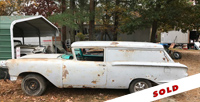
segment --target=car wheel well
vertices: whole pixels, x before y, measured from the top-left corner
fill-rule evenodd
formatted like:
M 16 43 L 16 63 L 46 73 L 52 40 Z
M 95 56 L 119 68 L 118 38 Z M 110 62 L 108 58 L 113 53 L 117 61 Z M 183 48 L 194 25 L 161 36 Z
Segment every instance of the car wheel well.
M 26 76 L 30 74 L 34 74 L 42 76 L 46 81 L 47 83 L 51 83 L 48 79 L 41 74 L 36 72 L 24 72 L 19 74 L 17 79 L 22 79 Z
M 29 74 L 37 74 L 43 76 L 41 74 L 34 72 L 22 72 L 24 73 L 20 73 L 18 76 L 18 79 L 21 78 L 19 79 L 23 78 Z
M 152 85 L 153 86 L 159 85 L 158 84 L 148 79 L 142 78 L 136 78 L 138 79 L 134 79 L 130 82 L 129 86 L 130 88 L 131 83 L 137 80 L 145 80 L 149 81 Z

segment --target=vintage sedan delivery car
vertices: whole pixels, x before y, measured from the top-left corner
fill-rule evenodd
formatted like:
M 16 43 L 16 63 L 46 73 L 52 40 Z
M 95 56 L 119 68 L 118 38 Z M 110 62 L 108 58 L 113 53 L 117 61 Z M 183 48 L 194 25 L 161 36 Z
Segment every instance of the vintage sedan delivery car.
M 157 44 L 153 43 L 137 42 L 123 42 L 101 41 L 84 41 L 80 42 L 76 42 L 72 44 L 72 54 L 65 55 L 57 54 L 41 54 L 29 55 L 25 56 L 20 59 L 12 59 L 2 63 L 8 67 L 10 78 L 13 82 L 19 78 L 23 78 L 21 85 L 22 89 L 26 94 L 34 96 L 43 94 L 46 88 L 48 81 L 60 88 L 101 88 L 124 89 L 129 89 L 130 92 L 133 92 L 148 88 L 152 86 L 172 81 L 177 79 L 182 78 L 187 76 L 187 66 L 179 63 L 175 63 L 169 56 L 165 51 L 162 45 Z

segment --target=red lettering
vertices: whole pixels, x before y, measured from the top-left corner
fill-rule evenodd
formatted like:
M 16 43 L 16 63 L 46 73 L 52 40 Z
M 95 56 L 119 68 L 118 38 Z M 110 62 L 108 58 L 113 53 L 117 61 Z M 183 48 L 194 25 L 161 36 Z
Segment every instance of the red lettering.
M 152 97 L 157 97 L 158 95 L 157 91 L 154 91 L 153 94 L 154 96 Z
M 167 93 L 169 93 L 173 91 L 168 88 L 170 87 L 167 87 Z
M 173 85 L 171 90 L 170 87 L 168 87 L 165 89 L 161 89 L 160 88 L 159 93 L 158 95 L 158 91 L 154 91 L 153 93 L 153 97 L 157 97 L 159 95 L 164 95 L 166 91 L 168 93 L 169 93 L 173 91 L 173 92 L 178 90 L 179 86 L 178 88 L 178 85 Z
M 177 91 L 178 89 L 178 85 L 174 85 L 173 87 L 172 85 L 173 91 Z
M 165 94 L 165 89 L 161 89 L 159 92 L 160 96 L 161 95 Z

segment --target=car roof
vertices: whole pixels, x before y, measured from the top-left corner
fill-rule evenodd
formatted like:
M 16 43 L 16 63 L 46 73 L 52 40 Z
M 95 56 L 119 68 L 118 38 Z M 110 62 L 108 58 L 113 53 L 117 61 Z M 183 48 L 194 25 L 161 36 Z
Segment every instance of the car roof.
M 80 41 L 72 43 L 71 47 L 72 46 L 74 48 L 92 48 L 96 47 L 94 48 L 101 47 L 99 48 L 111 47 L 126 48 L 154 48 L 154 49 L 156 48 L 163 49 L 163 46 L 159 44 L 155 43 L 145 42 L 135 42 L 119 41 Z

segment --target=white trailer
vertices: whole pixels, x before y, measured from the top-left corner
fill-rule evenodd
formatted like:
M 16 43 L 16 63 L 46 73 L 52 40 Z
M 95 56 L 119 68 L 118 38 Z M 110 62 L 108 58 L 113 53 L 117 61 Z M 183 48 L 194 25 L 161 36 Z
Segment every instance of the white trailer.
M 161 42 L 164 46 L 167 51 L 171 56 L 172 58 L 179 59 L 181 58 L 181 54 L 178 52 L 167 49 L 169 48 L 174 48 L 175 45 L 180 47 L 184 49 L 198 49 L 199 51 L 199 44 L 198 46 L 199 42 L 198 43 L 199 33 L 198 35 L 197 31 L 188 31 L 184 33 L 180 30 L 181 31 L 170 31 L 166 33 L 166 32 L 161 33 Z
M 170 31 L 167 33 L 165 32 L 161 33 L 161 43 L 165 43 L 169 44 L 174 43 L 183 44 L 186 43 L 184 44 L 190 43 L 190 35 L 188 30 L 186 33 L 184 33 L 180 31 Z

